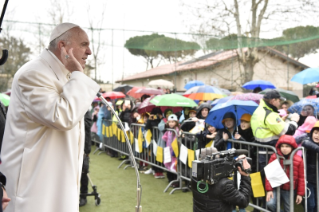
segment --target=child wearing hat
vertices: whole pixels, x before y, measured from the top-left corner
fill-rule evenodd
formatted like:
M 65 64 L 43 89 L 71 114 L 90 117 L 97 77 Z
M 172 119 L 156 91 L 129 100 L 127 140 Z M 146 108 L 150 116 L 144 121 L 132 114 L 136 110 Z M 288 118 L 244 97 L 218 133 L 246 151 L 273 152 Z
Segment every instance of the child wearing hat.
M 317 121 L 306 138 L 301 141 L 301 145 L 306 148 L 307 152 L 306 153 L 306 162 L 307 184 L 307 190 L 311 194 L 307 194 L 308 197 L 307 202 L 307 208 L 309 212 L 313 212 L 316 211 L 317 204 L 316 199 L 316 195 L 318 195 L 318 192 L 316 188 L 316 184 L 317 180 L 316 175 L 316 163 L 316 153 L 319 153 L 319 121 Z
M 227 112 L 224 116 L 222 122 L 225 128 L 218 130 L 217 134 L 215 138 L 214 145 L 217 150 L 220 151 L 226 150 L 231 148 L 231 143 L 226 141 L 229 139 L 234 139 L 234 137 L 237 131 L 236 126 L 236 119 L 235 114 L 231 112 Z
M 171 158 L 171 162 L 164 163 L 165 167 L 169 170 L 173 172 L 177 172 L 177 159 L 174 153 L 172 146 L 173 141 L 178 137 L 179 133 L 179 124 L 177 116 L 174 114 L 172 114 L 168 116 L 166 126 L 167 124 L 167 129 L 171 129 L 176 131 L 167 130 L 162 137 L 162 138 L 166 143 L 166 147 L 168 147 L 170 148 Z M 170 172 L 167 172 L 167 177 L 169 182 L 170 182 L 177 179 L 177 175 Z M 171 185 L 174 187 L 178 187 L 178 183 L 175 183 Z
M 293 182 L 293 189 L 296 193 L 296 203 L 299 204 L 302 202 L 302 198 L 305 194 L 305 189 L 304 168 L 303 159 L 299 155 L 295 154 L 293 157 L 293 179 L 289 179 Z M 289 165 L 284 165 L 284 161 L 283 156 L 287 161 L 291 157 L 291 153 L 296 147 L 297 149 L 297 144 L 293 136 L 289 135 L 282 135 L 276 144 L 277 154 L 280 156 L 282 156 L 279 161 L 281 166 L 284 170 L 288 178 L 290 178 L 290 169 Z M 265 188 L 267 192 L 266 200 L 267 202 L 267 206 L 269 210 L 275 212 L 277 208 L 277 200 L 276 195 L 277 197 L 276 189 L 272 187 L 266 177 L 265 182 Z M 290 182 L 288 182 L 280 186 L 280 195 L 283 202 L 285 212 L 290 212 Z M 271 157 L 268 164 L 278 159 L 275 152 Z
M 246 113 L 245 115 L 244 113 L 240 119 L 241 122 L 239 126 L 238 127 L 238 133 L 235 134 L 235 139 L 240 140 L 246 141 L 250 141 L 251 142 L 255 140 L 254 136 L 253 135 L 250 123 L 251 117 L 251 115 Z

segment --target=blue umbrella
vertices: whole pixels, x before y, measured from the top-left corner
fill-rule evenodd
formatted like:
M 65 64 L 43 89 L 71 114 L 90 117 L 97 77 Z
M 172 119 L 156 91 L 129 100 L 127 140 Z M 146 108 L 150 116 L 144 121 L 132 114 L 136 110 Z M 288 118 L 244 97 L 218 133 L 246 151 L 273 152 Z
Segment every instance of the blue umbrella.
M 319 80 L 319 68 L 308 68 L 296 74 L 292 77 L 291 81 L 296 82 L 302 84 L 306 84 L 314 82 L 318 82 Z
M 246 113 L 251 114 L 255 111 L 258 106 L 258 104 L 252 101 L 232 100 L 221 104 L 217 104 L 216 106 L 211 109 L 205 121 L 207 123 L 211 125 L 216 127 L 217 129 L 221 129 L 225 127 L 222 123 L 223 118 L 226 112 L 233 112 L 235 115 L 237 122 L 237 127 L 240 123 L 239 119 L 243 116 L 242 115 Z
M 232 96 L 228 96 L 220 99 L 215 99 L 211 104 L 212 107 L 216 106 L 218 104 L 227 102 Z
M 300 114 L 302 111 L 303 107 L 307 105 L 311 105 L 314 109 L 314 114 L 316 115 L 318 113 L 319 109 L 318 104 L 319 106 L 319 100 L 317 99 L 303 99 L 295 103 L 287 109 L 291 113 L 296 113 Z
M 258 87 L 259 87 L 263 90 L 268 88 L 273 89 L 277 88 L 271 83 L 271 82 L 263 80 L 254 80 L 249 82 L 248 82 L 243 85 L 242 87 L 248 90 L 252 90 Z
M 205 84 L 201 81 L 193 80 L 194 81 L 190 81 L 183 87 L 187 90 L 193 87 L 198 86 L 204 85 Z

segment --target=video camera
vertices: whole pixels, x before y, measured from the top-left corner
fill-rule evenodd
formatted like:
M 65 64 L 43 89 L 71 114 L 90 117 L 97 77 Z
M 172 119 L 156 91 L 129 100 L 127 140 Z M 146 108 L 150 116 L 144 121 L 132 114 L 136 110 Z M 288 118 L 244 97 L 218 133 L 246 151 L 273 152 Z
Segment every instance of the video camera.
M 224 151 L 217 152 L 216 148 L 207 148 L 200 151 L 205 155 L 201 154 L 201 160 L 194 160 L 192 163 L 192 176 L 195 180 L 200 181 L 204 181 L 211 185 L 217 183 L 221 179 L 227 177 L 232 177 L 233 173 L 237 169 L 238 165 L 244 172 L 248 173 L 252 172 L 250 168 L 246 170 L 243 167 L 243 159 L 235 160 L 234 157 L 244 154 L 247 155 L 249 151 L 242 149 L 231 149 Z M 246 157 L 249 163 L 251 163 L 251 158 Z

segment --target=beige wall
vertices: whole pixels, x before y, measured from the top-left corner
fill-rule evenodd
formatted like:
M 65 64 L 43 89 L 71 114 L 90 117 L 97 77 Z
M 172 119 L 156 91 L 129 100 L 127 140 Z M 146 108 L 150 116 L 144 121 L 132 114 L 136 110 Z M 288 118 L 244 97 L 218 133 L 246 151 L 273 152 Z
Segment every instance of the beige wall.
M 147 79 L 143 79 L 132 81 L 127 81 L 124 83 L 136 86 L 147 86 L 148 82 L 152 80 L 159 79 L 165 79 L 170 81 L 176 84 L 177 91 L 185 91 L 184 86 L 187 81 L 194 80 L 199 80 L 203 82 L 208 85 L 212 85 L 223 88 L 241 91 L 240 74 L 240 69 L 243 70 L 243 66 L 238 64 L 236 60 L 232 61 L 230 60 L 228 61 L 213 67 L 209 67 L 205 69 L 185 71 L 177 73 L 176 80 L 174 75 L 170 75 L 165 77 L 156 77 Z M 266 80 L 272 82 L 275 86 L 280 88 L 287 89 L 287 77 L 288 77 L 289 89 L 296 93 L 301 99 L 302 96 L 303 87 L 301 84 L 289 81 L 294 75 L 302 70 L 302 68 L 296 68 L 293 64 L 288 64 L 288 69 L 287 67 L 287 63 L 277 56 L 271 56 L 262 52 L 259 52 L 259 56 L 261 60 L 255 65 L 254 69 L 254 73 L 253 80 Z M 289 77 L 287 74 L 287 68 L 289 71 Z

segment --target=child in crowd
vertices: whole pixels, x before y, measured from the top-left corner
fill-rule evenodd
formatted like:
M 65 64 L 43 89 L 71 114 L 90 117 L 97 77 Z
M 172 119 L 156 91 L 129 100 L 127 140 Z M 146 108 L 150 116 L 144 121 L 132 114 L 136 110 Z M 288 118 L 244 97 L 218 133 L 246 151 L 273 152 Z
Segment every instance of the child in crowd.
M 215 138 L 214 145 L 217 150 L 220 151 L 226 150 L 231 148 L 231 143 L 226 141 L 229 139 L 234 139 L 234 137 L 237 131 L 236 126 L 236 118 L 233 112 L 226 112 L 224 116 L 222 122 L 224 126 L 224 128 L 219 130 Z
M 157 145 L 163 148 L 165 147 L 165 143 L 162 139 L 163 133 L 162 128 L 160 128 L 161 124 L 163 121 L 163 117 L 161 109 L 158 107 L 154 107 L 156 108 L 153 108 L 149 116 L 145 126 L 145 130 L 152 130 L 154 126 L 155 127 L 158 127 L 159 130 L 154 132 L 153 130 L 152 140 L 153 138 L 157 143 Z M 166 178 L 165 177 L 163 173 L 163 170 L 155 166 L 152 166 L 151 168 L 144 172 L 144 174 L 151 174 L 153 173 L 155 178 L 158 179 Z M 159 162 L 155 162 L 159 165 L 161 165 Z M 154 133 L 157 132 L 159 133 Z
M 203 142 L 205 143 L 202 143 L 202 147 L 200 148 L 214 147 L 214 140 L 217 134 L 217 131 L 215 127 L 206 123 L 206 126 L 204 131 L 203 132 Z
M 175 132 L 167 130 L 162 137 L 162 138 L 166 143 L 166 147 L 168 147 L 170 148 L 171 158 L 171 162 L 165 163 L 164 164 L 167 169 L 173 172 L 177 172 L 177 159 L 173 151 L 172 144 L 173 141 L 178 137 L 179 133 L 179 123 L 176 115 L 174 114 L 170 114 L 167 120 L 167 126 L 169 129 L 173 129 L 175 130 L 177 134 L 175 134 Z M 173 181 L 173 180 L 177 179 L 177 175 L 170 172 L 167 172 L 167 177 L 169 182 Z M 173 183 L 172 186 L 174 187 L 178 187 L 178 183 Z
M 251 142 L 255 140 L 254 135 L 253 137 L 252 129 L 250 124 L 251 116 L 250 114 L 243 114 L 241 118 L 240 119 L 241 122 L 239 126 L 238 127 L 238 133 L 235 134 L 235 139 L 244 141 L 248 141 Z
M 291 181 L 293 180 L 294 191 L 296 192 L 296 203 L 299 204 L 302 202 L 302 198 L 305 194 L 305 190 L 304 171 L 303 159 L 299 155 L 295 154 L 293 158 L 293 168 L 294 172 L 293 175 L 293 179 L 290 179 Z M 286 174 L 289 179 L 290 176 L 290 169 L 289 165 L 283 165 L 283 157 L 288 160 L 292 151 L 297 148 L 297 144 L 293 136 L 287 135 L 282 135 L 279 139 L 276 145 L 277 153 L 279 156 L 283 156 L 280 159 L 280 163 Z M 265 188 L 267 192 L 267 198 L 266 196 L 267 205 L 268 209 L 275 212 L 277 207 L 276 189 L 272 187 L 266 177 Z M 290 212 L 290 182 L 281 185 L 280 195 L 283 202 L 284 210 L 286 212 Z M 270 157 L 269 163 L 277 159 L 275 153 Z
M 251 115 L 249 114 L 243 114 L 240 119 L 241 122 L 239 126 L 238 127 L 238 131 L 234 136 L 236 140 L 239 140 L 253 142 L 255 139 L 253 135 L 250 123 L 251 117 Z M 253 172 L 256 172 L 256 163 L 257 151 L 255 147 L 250 147 L 249 150 L 250 150 L 250 154 L 249 157 L 252 158 L 253 163 L 251 164 L 251 168 Z M 247 149 L 248 151 L 248 146 L 246 145 L 241 145 L 236 144 L 236 148 L 237 147 L 241 149 Z M 244 212 L 247 211 L 243 208 L 239 208 L 239 212 Z M 237 182 L 237 174 L 235 174 L 234 179 L 235 182 Z M 253 201 L 254 205 L 256 202 L 256 201 L 254 198 Z M 235 211 L 237 210 L 232 210 Z
M 307 183 L 307 190 L 311 193 L 306 195 L 308 196 L 307 202 L 307 206 L 308 212 L 313 212 L 317 211 L 316 208 L 318 203 L 316 201 L 316 195 L 318 195 L 316 188 L 316 184 L 317 180 L 316 175 L 316 152 L 318 155 L 319 151 L 319 121 L 317 121 L 307 137 L 301 141 L 301 145 L 306 148 L 307 151 L 306 156 L 306 161 Z
M 298 127 L 293 136 L 298 144 L 298 147 L 301 146 L 301 142 L 300 139 L 304 139 L 314 126 L 317 120 L 314 116 L 308 116 L 305 121 L 302 125 Z M 300 156 L 302 156 L 302 151 L 300 150 L 296 153 Z

